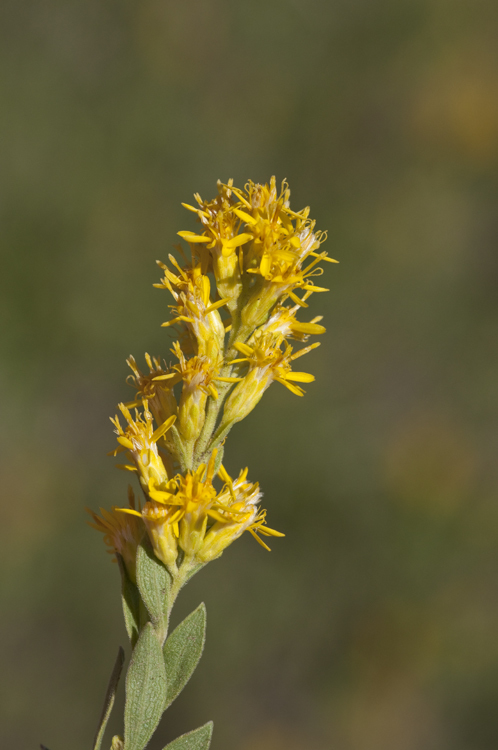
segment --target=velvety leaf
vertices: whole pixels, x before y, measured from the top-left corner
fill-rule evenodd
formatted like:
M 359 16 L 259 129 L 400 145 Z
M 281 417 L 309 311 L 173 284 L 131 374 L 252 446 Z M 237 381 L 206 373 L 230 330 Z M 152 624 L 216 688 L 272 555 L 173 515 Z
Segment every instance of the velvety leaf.
M 168 684 L 165 708 L 169 706 L 182 690 L 190 678 L 198 663 L 204 647 L 206 628 L 206 609 L 204 603 L 201 603 L 198 608 L 185 618 L 176 628 L 167 639 L 163 649 Z
M 137 547 L 136 572 L 138 589 L 149 614 L 152 623 L 156 629 L 161 629 L 164 624 L 167 612 L 170 577 L 166 568 L 155 556 L 147 538 Z
M 142 750 L 148 743 L 162 716 L 166 695 L 166 675 L 161 647 L 157 636 L 151 623 L 147 623 L 142 630 L 132 655 L 126 681 L 125 730 L 124 744 L 125 750 Z
M 208 750 L 211 740 L 213 729 L 213 722 L 209 722 L 201 727 L 179 737 L 165 747 L 164 750 Z
M 124 617 L 126 630 L 133 647 L 138 639 L 140 618 L 140 596 L 137 588 L 134 583 L 130 580 L 121 556 L 117 554 L 118 563 L 120 568 L 122 586 L 121 588 L 123 613 Z
M 114 704 L 117 689 L 124 662 L 125 655 L 122 647 L 120 647 L 109 682 L 104 701 L 104 703 L 93 747 L 94 750 L 100 750 L 101 745 L 107 724 L 109 718 Z

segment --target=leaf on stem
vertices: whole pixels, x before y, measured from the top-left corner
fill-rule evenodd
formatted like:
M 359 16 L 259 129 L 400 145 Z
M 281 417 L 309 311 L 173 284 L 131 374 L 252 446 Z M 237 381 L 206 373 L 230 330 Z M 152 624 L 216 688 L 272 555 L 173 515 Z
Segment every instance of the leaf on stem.
M 137 549 L 136 570 L 138 589 L 149 614 L 152 623 L 156 630 L 163 630 L 168 611 L 168 598 L 171 579 L 166 568 L 155 556 L 148 539 L 144 539 Z
M 165 747 L 164 750 L 208 750 L 211 740 L 213 729 L 213 722 L 209 722 L 201 727 L 179 737 Z
M 200 659 L 204 648 L 206 628 L 206 609 L 204 603 L 201 603 L 198 608 L 185 618 L 176 628 L 167 639 L 163 649 L 164 661 L 168 682 L 165 709 L 171 704 L 183 689 L 190 678 Z
M 149 741 L 159 722 L 163 712 L 167 686 L 166 674 L 162 654 L 162 650 L 152 624 L 148 622 L 141 632 L 131 658 L 126 680 L 125 731 L 124 746 L 125 750 L 143 750 Z
M 100 719 L 93 746 L 93 750 L 100 750 L 102 741 L 105 731 L 114 703 L 117 689 L 124 662 L 125 655 L 122 647 L 119 647 L 118 653 L 105 695 L 104 703 Z
M 118 554 L 116 554 L 121 574 L 122 588 L 122 606 L 126 630 L 133 647 L 138 639 L 139 630 L 140 606 L 140 596 L 137 588 L 128 575 L 122 557 Z

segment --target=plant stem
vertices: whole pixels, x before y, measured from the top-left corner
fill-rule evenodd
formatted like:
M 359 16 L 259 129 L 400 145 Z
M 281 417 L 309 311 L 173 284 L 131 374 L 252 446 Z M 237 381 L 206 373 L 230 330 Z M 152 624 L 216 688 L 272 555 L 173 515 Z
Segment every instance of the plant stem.
M 178 572 L 173 578 L 169 593 L 169 598 L 167 618 L 169 623 L 170 615 L 174 604 L 179 593 L 182 588 L 186 583 L 193 568 L 193 557 L 185 556 L 178 570 Z

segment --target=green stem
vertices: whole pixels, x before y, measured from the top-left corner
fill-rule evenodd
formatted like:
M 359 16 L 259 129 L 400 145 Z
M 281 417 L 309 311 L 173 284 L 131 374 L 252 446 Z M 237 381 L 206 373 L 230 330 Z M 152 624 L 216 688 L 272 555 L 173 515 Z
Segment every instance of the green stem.
M 217 447 L 220 441 L 218 440 L 215 445 L 210 444 L 216 428 L 218 417 L 228 393 L 232 386 L 232 383 L 221 383 L 218 387 L 218 398 L 209 397 L 206 413 L 206 418 L 200 435 L 196 443 L 193 458 L 193 467 L 195 468 L 205 460 L 214 447 Z M 244 342 L 252 332 L 239 323 L 237 328 L 232 329 L 225 355 L 225 361 L 236 358 L 239 353 L 234 347 L 234 343 L 238 341 Z M 226 364 L 220 373 L 221 377 L 231 377 L 233 370 L 232 365 Z
M 230 388 L 232 383 L 221 383 L 218 389 L 218 398 L 209 397 L 204 425 L 195 447 L 193 463 L 196 468 L 202 462 L 207 452 L 208 446 L 216 426 L 219 413 Z M 222 369 L 221 377 L 230 377 L 231 366 L 227 365 Z
M 167 636 L 169 621 L 172 609 L 180 591 L 196 571 L 200 566 L 196 566 L 192 556 L 185 556 L 179 568 L 177 573 L 173 578 L 169 593 L 168 609 L 167 616 L 167 621 L 165 630 Z
M 187 470 L 188 466 L 189 460 L 184 443 L 176 426 L 174 424 L 170 430 L 171 439 L 172 439 L 175 451 L 175 453 L 179 463 L 181 472 L 183 473 Z

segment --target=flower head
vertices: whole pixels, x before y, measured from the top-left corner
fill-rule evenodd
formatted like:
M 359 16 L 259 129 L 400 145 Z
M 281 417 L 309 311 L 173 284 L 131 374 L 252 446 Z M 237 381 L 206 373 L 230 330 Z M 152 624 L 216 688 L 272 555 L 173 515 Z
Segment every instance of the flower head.
M 178 274 L 174 274 L 165 264 L 159 263 L 165 272 L 161 283 L 154 286 L 168 289 L 177 303 L 172 307 L 176 314 L 173 320 L 163 323 L 163 327 L 168 327 L 180 322 L 184 323 L 192 338 L 196 353 L 201 356 L 208 356 L 213 363 L 217 363 L 222 359 L 225 331 L 218 309 L 225 304 L 227 300 L 210 301 L 210 277 L 202 273 L 200 265 L 194 265 L 186 270 L 181 268 L 174 257 L 169 255 L 170 262 L 178 269 Z
M 218 180 L 218 196 L 210 201 L 203 201 L 198 193 L 195 196 L 199 209 L 184 203 L 183 206 L 196 213 L 204 231 L 202 235 L 186 231 L 178 233 L 180 237 L 190 243 L 191 247 L 205 249 L 193 251 L 200 254 L 201 260 L 204 265 L 213 269 L 218 289 L 221 297 L 226 299 L 229 309 L 233 310 L 242 291 L 242 282 L 239 256 L 242 251 L 242 246 L 250 239 L 250 235 L 239 232 L 241 225 L 241 220 L 234 209 L 235 198 L 232 192 L 232 180 L 225 186 Z
M 167 375 L 167 370 L 162 368 L 158 359 L 146 353 L 145 357 L 149 370 L 148 374 L 142 373 L 137 364 L 134 357 L 130 355 L 127 362 L 133 374 L 128 376 L 127 382 L 134 386 L 137 391 L 135 401 L 125 404 L 128 409 L 142 404 L 146 401 L 157 423 L 162 424 L 169 418 L 177 413 L 177 405 L 170 379 L 172 375 Z
M 115 426 L 115 431 L 118 436 L 119 447 L 116 451 L 127 450 L 135 465 L 133 466 L 126 465 L 122 468 L 138 472 L 141 485 L 146 491 L 153 487 L 162 487 L 168 484 L 168 474 L 163 459 L 159 454 L 157 442 L 163 438 L 176 420 L 176 416 L 172 416 L 156 429 L 154 429 L 153 418 L 148 408 L 148 401 L 143 401 L 144 408 L 143 415 L 135 409 L 135 419 L 128 408 L 123 403 L 118 405 L 127 423 L 124 430 L 121 425 L 118 416 L 111 420 Z
M 245 418 L 254 408 L 260 400 L 268 387 L 276 380 L 297 396 L 304 396 L 304 390 L 295 383 L 308 383 L 314 381 L 314 375 L 304 372 L 296 372 L 291 369 L 293 361 L 320 345 L 318 342 L 308 346 L 294 353 L 291 345 L 286 342 L 282 334 L 260 332 L 250 343 L 237 342 L 234 347 L 244 356 L 231 361 L 235 363 L 243 363 L 248 365 L 247 373 L 241 378 L 228 398 L 225 407 L 222 422 L 219 429 L 219 434 L 223 434 L 225 430 L 233 424 Z
M 143 526 L 134 514 L 123 514 L 115 510 L 109 511 L 100 507 L 100 516 L 89 509 L 87 509 L 93 520 L 89 525 L 104 534 L 104 542 L 109 548 L 109 553 L 113 554 L 117 553 L 121 556 L 131 580 L 135 582 L 135 564 L 137 547 L 143 537 L 144 531 Z M 132 488 L 128 486 L 128 497 L 130 509 L 137 513 L 137 506 Z
M 268 536 L 284 536 L 280 533 L 268 528 L 265 523 L 266 511 L 262 511 L 257 507 L 261 496 L 258 485 L 247 481 L 247 469 L 241 472 L 235 482 L 221 465 L 218 473 L 224 484 L 220 492 L 213 485 L 216 451 L 207 465 L 203 464 L 195 471 L 176 475 L 165 490 L 153 490 L 148 493 L 149 498 L 142 509 L 138 511 L 133 508 L 114 509 L 115 512 L 142 518 L 157 557 L 171 570 L 175 570 L 179 550 L 195 564 L 203 564 L 220 556 L 224 549 L 248 530 L 267 548 L 259 537 L 258 533 Z
M 155 286 L 172 294 L 171 319 L 162 324 L 176 331 L 171 351 L 176 359 L 173 364 L 145 354 L 149 372 L 143 373 L 132 356 L 127 360 L 132 372 L 127 380 L 136 390 L 135 400 L 118 406 L 126 424 L 122 426 L 117 415 L 113 420 L 119 444 L 113 454 L 125 452 L 130 462 L 119 467 L 137 474 L 145 500 L 143 507 L 121 508 L 94 518 L 95 525 L 107 535 L 113 549 L 122 548 L 128 562 L 132 559 L 133 544 L 124 541 L 145 528 L 156 554 L 175 577 L 179 567 L 203 564 L 215 558 L 247 529 L 266 547 L 260 536 L 282 536 L 266 526 L 266 512 L 258 507 L 261 496 L 258 485 L 247 480 L 247 469 L 233 480 L 221 464 L 225 440 L 231 427 L 250 413 L 273 382 L 279 382 L 294 395 L 304 396 L 303 384 L 314 381 L 312 373 L 293 370 L 296 360 L 319 345 L 313 342 L 296 351 L 290 342 L 306 343 L 310 337 L 326 332 L 320 314 L 307 322 L 299 319 L 312 293 L 328 291 L 316 282 L 323 272 L 323 261 L 335 262 L 321 248 L 327 234 L 316 229 L 308 207 L 295 212 L 290 206 L 290 189 L 285 179 L 279 188 L 273 176 L 267 185 L 248 181 L 243 189 L 218 181 L 218 194 L 208 201 L 195 194 L 196 205 L 183 204 L 198 219 L 198 231 L 185 230 L 178 233 L 190 250 L 190 260 L 178 245 L 178 258 L 169 254 L 169 265 L 158 261 L 164 275 Z
M 281 304 L 277 304 L 267 321 L 261 327 L 251 338 L 248 343 L 252 342 L 259 332 L 277 334 L 281 335 L 284 339 L 289 338 L 295 339 L 301 341 L 307 341 L 310 335 L 315 335 L 325 333 L 325 327 L 319 324 L 323 316 L 317 316 L 307 323 L 297 320 L 297 316 L 300 306 L 295 304 L 291 309 Z
M 187 443 L 198 437 L 204 425 L 206 401 L 208 397 L 218 398 L 218 393 L 215 386 L 217 371 L 209 357 L 205 356 L 194 355 L 190 359 L 186 358 L 180 346 L 179 342 L 175 342 L 172 351 L 178 359 L 178 363 L 171 368 L 171 373 L 157 376 L 157 381 L 168 377 L 170 386 L 174 386 L 178 382 L 183 381 L 178 413 L 178 428 L 181 436 Z

